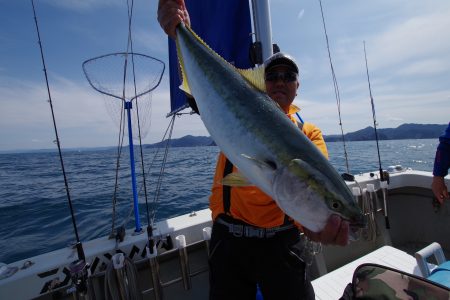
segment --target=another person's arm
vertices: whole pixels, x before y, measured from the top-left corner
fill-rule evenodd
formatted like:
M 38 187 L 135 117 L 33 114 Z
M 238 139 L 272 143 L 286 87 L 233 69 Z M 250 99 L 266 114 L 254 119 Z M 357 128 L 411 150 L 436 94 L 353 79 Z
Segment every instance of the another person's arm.
M 448 188 L 445 184 L 445 180 L 444 178 L 448 173 L 450 166 L 450 123 L 443 135 L 438 138 L 440 142 L 437 148 L 434 165 L 433 172 L 432 190 L 435 196 L 442 205 L 445 199 L 449 199 L 449 195 Z
M 435 196 L 442 205 L 444 203 L 444 199 L 448 199 L 449 197 L 449 193 L 446 185 L 445 184 L 445 180 L 443 176 L 434 176 L 432 182 L 432 190 Z

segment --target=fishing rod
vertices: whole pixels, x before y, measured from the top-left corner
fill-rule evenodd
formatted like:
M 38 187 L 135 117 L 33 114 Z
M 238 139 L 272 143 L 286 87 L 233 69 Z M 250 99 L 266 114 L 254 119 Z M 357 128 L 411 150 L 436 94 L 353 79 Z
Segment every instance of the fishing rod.
M 59 137 L 58 134 L 53 106 L 49 84 L 47 71 L 44 56 L 43 50 L 38 23 L 35 9 L 34 0 L 31 0 L 38 39 L 39 48 L 40 48 L 41 59 L 43 66 L 43 70 L 45 77 L 46 84 L 48 96 L 49 97 L 48 102 L 50 106 L 56 139 L 55 141 L 57 145 L 61 166 L 64 179 L 66 193 L 70 210 L 73 225 L 76 239 L 76 247 L 79 260 L 85 260 L 85 256 L 81 241 L 80 241 L 75 218 L 74 211 L 70 195 L 69 188 L 64 165 Z
M 389 229 L 390 227 L 387 210 L 387 193 L 388 179 L 384 174 L 381 163 L 380 151 L 379 146 L 379 141 L 377 129 L 377 124 L 376 120 L 375 107 L 371 89 L 370 79 L 369 75 L 367 57 L 366 50 L 365 41 L 363 41 L 364 48 L 364 52 L 367 78 L 371 103 L 375 135 L 376 141 L 378 158 L 380 178 L 380 187 L 382 192 L 383 198 L 385 222 L 386 228 Z
M 375 107 L 371 89 L 371 87 L 369 75 L 367 57 L 366 52 L 365 41 L 363 41 L 366 69 L 367 78 L 368 82 L 369 92 L 371 103 L 373 120 L 375 136 L 376 140 L 377 149 L 379 166 L 380 178 L 381 181 L 384 181 L 384 177 L 382 168 L 381 163 L 380 153 L 379 146 L 379 141 L 377 129 L 377 124 L 376 120 Z
M 41 57 L 48 95 L 48 100 L 50 107 L 56 139 L 57 146 L 61 165 L 68 202 L 76 240 L 75 248 L 76 247 L 78 259 L 71 263 L 68 267 L 71 277 L 73 285 L 68 291 L 72 292 L 88 299 L 91 292 L 88 282 L 89 274 L 88 270 L 89 266 L 86 262 L 85 254 L 79 236 L 72 203 L 69 190 L 68 182 L 65 170 L 59 138 L 55 117 L 52 101 L 47 72 L 39 28 L 35 9 L 34 0 L 31 0 L 34 18 L 38 39 Z
M 345 158 L 347 174 L 342 174 L 346 177 L 352 177 L 350 174 L 348 159 L 348 155 L 347 153 L 345 139 L 342 122 L 340 107 L 340 96 L 339 89 L 332 61 L 330 49 L 329 44 L 328 34 L 327 33 L 325 21 L 322 4 L 321 0 L 318 0 L 319 2 L 321 12 L 322 20 L 324 31 L 327 47 L 328 54 L 330 65 L 332 75 L 333 83 L 335 94 L 337 105 L 338 112 L 339 122 L 343 144 Z

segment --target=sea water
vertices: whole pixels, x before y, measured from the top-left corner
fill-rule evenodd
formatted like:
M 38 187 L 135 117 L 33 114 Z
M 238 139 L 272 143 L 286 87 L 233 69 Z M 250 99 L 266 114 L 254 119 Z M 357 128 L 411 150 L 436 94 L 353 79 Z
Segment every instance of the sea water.
M 0 154 L 0 262 L 9 263 L 68 246 L 76 241 L 62 169 L 58 152 L 34 152 Z M 63 150 L 63 159 L 69 191 L 69 196 L 72 202 L 79 237 L 82 242 L 110 234 L 113 222 L 115 227 L 125 225 L 127 229 L 135 227 L 132 206 L 133 200 L 128 151 L 125 147 L 118 160 L 118 149 L 105 149 Z M 143 188 L 143 178 L 140 151 L 136 151 L 136 168 L 139 196 L 139 204 L 141 223 L 144 228 L 148 224 L 147 207 L 149 212 L 149 219 L 159 220 L 180 215 L 207 208 L 209 195 L 218 152 L 218 147 L 192 147 L 188 148 L 170 148 L 165 166 L 163 169 L 164 149 L 143 148 L 146 189 Z M 379 142 L 382 169 L 392 165 L 400 165 L 418 170 L 431 171 L 433 166 L 435 151 L 438 143 L 437 139 L 423 139 L 419 140 L 392 140 Z M 345 150 L 342 142 L 327 143 L 331 164 L 341 173 L 346 172 L 354 174 L 365 172 L 377 172 L 379 165 L 376 141 L 364 141 L 362 142 L 346 142 Z M 349 170 L 346 166 L 345 152 L 347 152 Z M 113 202 L 115 202 L 115 217 L 113 221 Z

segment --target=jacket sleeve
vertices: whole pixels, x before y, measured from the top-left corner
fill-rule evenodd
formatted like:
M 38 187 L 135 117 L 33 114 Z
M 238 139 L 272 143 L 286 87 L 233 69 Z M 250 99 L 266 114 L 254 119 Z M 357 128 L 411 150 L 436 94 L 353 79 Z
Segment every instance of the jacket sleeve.
M 433 171 L 433 176 L 440 176 L 445 177 L 448 173 L 450 166 L 450 122 L 444 134 L 439 137 L 440 142 L 437 148 L 434 164 Z
M 313 144 L 315 144 L 325 157 L 328 159 L 328 152 L 321 130 L 313 124 L 308 122 L 305 122 L 302 129 L 303 133 L 310 139 Z

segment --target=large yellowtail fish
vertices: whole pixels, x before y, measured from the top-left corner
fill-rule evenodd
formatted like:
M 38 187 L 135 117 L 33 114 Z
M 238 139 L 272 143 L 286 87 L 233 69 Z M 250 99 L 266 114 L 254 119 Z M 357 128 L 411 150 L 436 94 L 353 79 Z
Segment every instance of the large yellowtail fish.
M 190 28 L 180 24 L 177 28 L 177 48 L 183 79 L 182 89 L 195 98 L 203 122 L 211 136 L 230 161 L 240 170 L 241 175 L 231 174 L 224 179 L 224 184 L 240 186 L 250 183 L 255 185 L 272 197 L 284 212 L 310 230 L 317 232 L 323 229 L 330 215 L 337 214 L 349 221 L 354 226 L 362 226 L 364 217 L 354 201 L 351 193 L 341 177 L 317 148 L 286 116 L 277 103 L 265 94 L 264 70 L 262 67 L 250 70 L 239 70 L 222 58 L 205 44 Z

